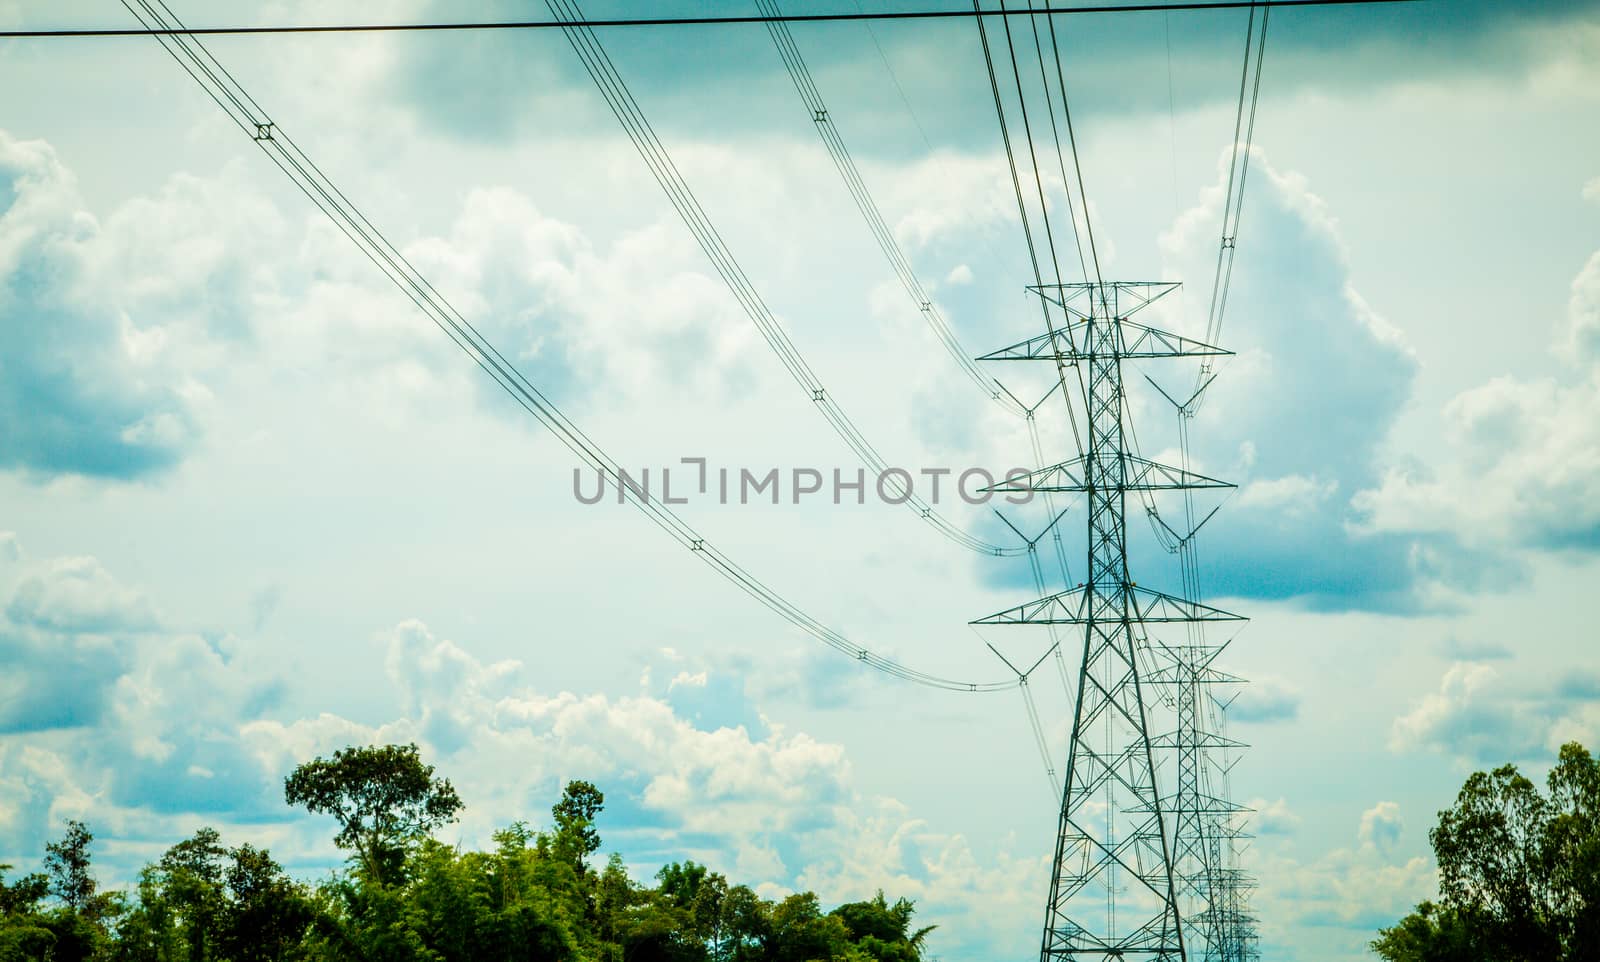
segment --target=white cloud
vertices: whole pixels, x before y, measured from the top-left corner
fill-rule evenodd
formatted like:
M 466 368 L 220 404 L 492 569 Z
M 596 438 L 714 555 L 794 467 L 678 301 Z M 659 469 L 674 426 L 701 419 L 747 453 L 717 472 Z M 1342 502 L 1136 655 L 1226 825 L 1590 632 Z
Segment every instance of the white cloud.
M 1283 680 L 1268 676 L 1253 679 L 1241 689 L 1227 709 L 1228 719 L 1249 723 L 1265 723 L 1287 721 L 1297 717 L 1302 697 L 1298 689 Z
M 1550 379 L 1523 381 L 1503 376 L 1457 396 L 1443 410 L 1451 457 L 1427 472 L 1390 470 L 1376 488 L 1358 494 L 1355 504 L 1366 513 L 1360 527 L 1375 532 L 1424 532 L 1457 536 L 1477 548 L 1499 545 L 1593 548 L 1600 540 L 1600 381 L 1590 378 L 1567 386 Z
M 1340 934 L 1326 936 L 1329 942 L 1337 941 L 1339 950 L 1358 950 L 1373 938 L 1380 927 L 1393 924 L 1436 889 L 1436 872 L 1430 859 L 1419 856 L 1395 862 L 1374 846 L 1362 846 L 1358 849 L 1336 848 L 1304 863 L 1279 856 L 1262 859 L 1260 871 L 1274 880 L 1272 888 L 1258 893 L 1254 906 L 1262 918 L 1267 944 L 1293 942 L 1285 933 L 1298 932 L 1301 941 L 1317 937 L 1307 931 L 1332 930 Z
M 1404 544 L 1348 530 L 1349 495 L 1370 485 L 1378 476 L 1383 441 L 1410 394 L 1417 363 L 1403 338 L 1355 288 L 1338 222 L 1304 176 L 1275 167 L 1258 148 L 1252 158 L 1249 212 L 1229 290 L 1228 317 L 1220 346 L 1239 352 L 1221 363 L 1190 430 L 1209 450 L 1240 452 L 1235 464 L 1217 464 L 1210 472 L 1243 486 L 1221 522 L 1207 530 L 1206 549 L 1219 559 L 1208 575 L 1220 592 L 1281 597 L 1312 596 L 1365 606 L 1393 605 L 1412 590 Z M 1215 183 L 1159 240 L 1169 276 L 1210 279 L 1225 195 L 1226 166 Z M 1202 283 L 1185 298 L 1169 297 L 1150 308 L 1150 324 L 1202 337 L 1210 284 Z M 1188 395 L 1194 368 L 1180 365 L 1151 372 L 1169 394 Z M 1140 434 L 1172 430 L 1166 416 L 1145 420 Z
M 1322 480 L 1293 473 L 1284 477 L 1252 480 L 1241 489 L 1234 505 L 1240 509 L 1255 508 L 1265 512 L 1280 513 L 1290 517 L 1303 517 L 1313 511 L 1320 510 L 1338 489 L 1338 481 L 1330 479 Z
M 138 591 L 120 584 L 92 557 L 56 558 L 41 564 L 19 582 L 5 610 L 6 617 L 15 624 L 67 634 L 94 634 L 140 632 L 156 627 L 157 619 L 149 600 Z
M 669 691 L 681 686 L 705 688 L 707 684 L 707 673 L 703 671 L 692 673 L 685 671 L 681 671 L 672 678 L 668 685 Z
M 172 464 L 193 441 L 194 430 L 188 400 L 144 356 L 140 346 L 156 334 L 120 309 L 117 287 L 98 274 L 96 266 L 108 242 L 95 219 L 83 209 L 74 179 L 45 142 L 19 140 L 0 130 L 0 317 L 0 349 L 7 358 L 7 374 L 0 382 L 0 465 L 43 477 L 70 474 L 118 478 L 142 476 Z
M 1018 215 L 1011 185 L 1003 165 L 996 163 L 999 158 L 989 154 L 974 155 L 943 153 L 920 159 L 909 168 L 896 170 L 893 176 L 868 176 L 869 182 L 885 184 L 885 209 L 907 211 L 891 224 L 896 239 L 910 251 L 936 246 L 950 239 L 1016 222 Z
M 1568 358 L 1577 364 L 1595 366 L 1600 365 L 1600 251 L 1596 251 L 1588 260 L 1572 282 L 1569 296 L 1566 340 L 1562 346 Z
M 151 628 L 94 653 L 110 673 L 91 684 L 85 667 L 43 661 L 48 678 L 98 695 L 93 739 L 28 729 L 0 744 L 0 824 L 7 827 L 4 858 L 29 862 L 36 856 L 11 846 L 37 846 L 65 814 L 82 817 L 118 840 L 106 871 L 127 873 L 203 819 L 236 836 L 267 843 L 291 866 L 337 862 L 321 821 L 282 807 L 279 781 L 297 763 L 351 744 L 416 741 L 469 802 L 456 837 L 482 842 L 495 828 L 552 802 L 568 778 L 593 779 L 609 796 L 601 831 L 639 868 L 649 870 L 652 853 L 691 854 L 772 894 L 813 887 L 828 901 L 864 898 L 880 887 L 915 899 L 952 931 L 944 945 L 981 945 L 990 935 L 978 922 L 996 912 L 1021 926 L 1033 921 L 1043 858 L 974 852 L 961 835 L 935 830 L 894 799 L 861 794 L 843 747 L 780 726 L 698 725 L 661 696 L 538 691 L 517 662 L 486 663 L 416 620 L 405 620 L 382 637 L 384 674 L 400 698 L 401 714 L 374 724 L 328 712 L 298 717 L 275 713 L 279 686 L 258 664 L 263 654 L 239 639 L 206 640 Z M 52 645 L 92 643 L 114 612 L 141 611 L 142 595 L 121 586 L 93 559 L 52 559 L 38 565 L 41 588 L 25 587 L 27 597 L 51 598 L 47 576 L 79 580 L 74 610 L 98 611 L 94 619 L 51 621 Z M 674 658 L 681 668 L 666 693 L 744 697 L 718 682 L 718 669 Z M 0 651 L 36 668 L 43 653 L 12 647 Z M 41 600 L 18 610 L 54 611 Z M 108 600 L 88 602 L 96 585 Z M 971 932 L 957 932 L 962 918 L 974 924 Z
M 147 599 L 139 592 L 120 584 L 91 557 L 51 559 L 26 567 L 0 612 L 0 667 L 0 732 L 33 732 L 95 725 L 104 717 L 114 681 L 129 666 L 134 640 L 154 630 L 157 620 Z
M 1595 253 L 1572 283 L 1566 338 L 1558 345 L 1577 369 L 1569 379 L 1498 377 L 1458 394 L 1442 410 L 1448 457 L 1423 469 L 1390 469 L 1377 486 L 1356 496 L 1355 503 L 1363 515 L 1359 527 L 1366 531 L 1444 534 L 1480 548 L 1505 545 L 1592 550 L 1600 547 L 1600 252 Z
M 1506 677 L 1502 672 L 1485 663 L 1464 662 L 1451 665 L 1440 680 L 1438 691 L 1424 695 L 1410 711 L 1394 720 L 1388 744 L 1393 751 L 1434 751 L 1473 763 L 1493 764 L 1551 757 L 1562 742 L 1600 731 L 1594 723 L 1600 719 L 1600 687 L 1590 675 L 1572 674 L 1556 684 L 1532 685 Z
M 1264 798 L 1255 798 L 1245 803 L 1245 807 L 1251 810 L 1248 819 L 1248 830 L 1257 836 L 1293 835 L 1302 823 L 1302 818 L 1293 811 L 1285 798 L 1280 796 L 1278 799 L 1270 801 Z
M 1387 854 L 1393 851 L 1398 844 L 1403 828 L 1399 805 L 1392 801 L 1381 801 L 1362 813 L 1358 834 L 1358 838 L 1362 845 L 1374 847 L 1380 853 Z

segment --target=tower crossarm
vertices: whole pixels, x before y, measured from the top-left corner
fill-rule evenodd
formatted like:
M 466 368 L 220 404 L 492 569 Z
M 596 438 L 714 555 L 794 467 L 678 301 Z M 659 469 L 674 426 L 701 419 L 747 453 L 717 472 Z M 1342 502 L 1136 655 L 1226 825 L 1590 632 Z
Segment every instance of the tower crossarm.
M 1233 352 L 1192 338 L 1136 323 L 1123 318 L 1111 320 L 1098 318 L 1093 320 L 1073 320 L 1047 332 L 978 357 L 980 361 L 1050 360 L 1072 364 L 1088 360 L 1100 347 L 1088 343 L 1087 333 L 1090 325 L 1103 326 L 1108 324 L 1116 330 L 1115 355 L 1121 359 L 1140 359 L 1221 356 L 1231 356 Z
M 1247 680 L 1240 676 L 1210 668 L 1203 668 L 1197 671 L 1191 671 L 1187 667 L 1176 665 L 1165 665 L 1145 673 L 1143 677 L 1146 682 L 1155 686 L 1166 686 L 1195 683 L 1202 686 L 1217 685 L 1240 685 L 1247 684 Z
M 1232 489 L 1236 485 L 1181 468 L 1160 463 L 1129 453 L 1123 453 L 1122 479 L 1117 487 L 1122 491 L 1158 491 L 1208 489 Z M 1088 457 L 1079 457 L 1024 474 L 1014 474 L 982 490 L 998 494 L 1061 492 L 1085 493 L 1093 490 L 1087 478 L 1089 462 Z
M 1105 622 L 1105 616 L 1098 610 L 1090 611 L 1093 599 L 1103 594 L 1101 589 L 1091 590 L 1085 586 L 1080 586 L 1004 610 L 973 621 L 975 625 L 1030 624 L 1060 624 L 1083 625 Z M 1127 600 L 1127 618 L 1128 622 L 1157 623 L 1243 621 L 1244 617 L 1227 611 L 1128 583 L 1121 589 Z
M 1159 735 L 1152 736 L 1151 743 L 1153 748 L 1173 749 L 1178 748 L 1196 748 L 1205 750 L 1236 749 L 1249 748 L 1248 744 L 1210 731 L 1200 730 L 1186 734 L 1180 730 Z

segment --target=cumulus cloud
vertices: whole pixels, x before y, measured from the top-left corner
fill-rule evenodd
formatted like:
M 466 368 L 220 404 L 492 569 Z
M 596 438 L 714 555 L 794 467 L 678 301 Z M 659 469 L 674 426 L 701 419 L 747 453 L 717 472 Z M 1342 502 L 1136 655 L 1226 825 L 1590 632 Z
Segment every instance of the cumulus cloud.
M 128 666 L 132 641 L 156 625 L 151 606 L 142 594 L 120 584 L 92 558 L 51 559 L 26 571 L 4 606 L 0 626 L 0 732 L 30 732 L 95 725 L 105 716 L 112 685 Z
M 1393 751 L 1434 751 L 1478 764 L 1500 764 L 1550 756 L 1562 742 L 1591 735 L 1600 719 L 1600 687 L 1591 675 L 1573 675 L 1551 685 L 1535 686 L 1509 679 L 1493 666 L 1479 662 L 1462 662 L 1451 665 L 1441 679 L 1437 691 L 1426 694 L 1392 724 L 1389 745 Z
M 748 360 L 756 345 L 752 327 L 719 278 L 705 273 L 699 253 L 685 243 L 680 224 L 656 221 L 627 232 L 608 250 L 596 250 L 582 231 L 539 210 L 523 193 L 504 187 L 470 191 L 447 237 L 421 239 L 407 248 L 407 256 L 498 346 L 544 388 L 564 397 L 599 390 L 640 398 L 690 387 L 713 394 L 747 385 Z
M 1386 854 L 1392 851 L 1398 843 L 1402 832 L 1403 824 L 1398 803 L 1390 801 L 1381 801 L 1362 813 L 1358 835 L 1358 839 L 1363 846 L 1370 846 L 1380 852 Z
M 1461 537 L 1479 547 L 1506 545 L 1552 549 L 1600 549 L 1600 252 L 1595 253 L 1571 284 L 1566 331 L 1556 347 L 1573 366 L 1570 378 L 1523 379 L 1505 375 L 1459 393 L 1443 409 L 1448 458 L 1426 468 L 1388 470 L 1379 485 L 1357 496 L 1361 529 L 1376 532 L 1442 534 Z
M 1592 379 L 1566 386 L 1551 379 L 1523 381 L 1503 376 L 1459 395 L 1445 407 L 1446 432 L 1453 457 L 1430 471 L 1390 470 L 1376 489 L 1360 494 L 1357 504 L 1367 513 L 1361 525 L 1371 531 L 1445 533 L 1470 539 L 1479 548 L 1505 544 L 1523 547 L 1600 547 L 1600 383 Z
M 1329 930 L 1318 941 L 1356 955 L 1382 926 L 1390 925 L 1411 909 L 1423 894 L 1434 890 L 1437 881 L 1432 860 L 1419 856 L 1396 861 L 1392 851 L 1373 844 L 1360 844 L 1354 847 L 1337 847 L 1303 862 L 1281 855 L 1263 856 L 1259 871 L 1273 879 L 1273 885 L 1257 894 L 1254 906 L 1263 919 L 1265 949 L 1272 950 L 1280 942 L 1285 955 L 1290 951 L 1284 933 L 1297 931 L 1300 941 L 1308 938 L 1307 929 Z M 1369 825 L 1381 836 L 1389 827 L 1381 805 L 1362 814 L 1358 835 L 1363 841 Z
M 1281 797 L 1271 801 L 1264 798 L 1255 798 L 1246 803 L 1245 807 L 1251 810 L 1248 820 L 1249 831 L 1258 836 L 1270 836 L 1291 835 L 1297 831 L 1303 819 L 1291 809 L 1285 798 Z
M 872 178 L 874 183 L 883 183 L 886 209 L 907 211 L 890 225 L 898 242 L 908 249 L 936 257 L 947 253 L 958 257 L 964 249 L 969 255 L 973 231 L 986 232 L 1015 224 L 1019 218 L 1006 168 L 990 154 L 942 154 L 922 159 L 892 176 Z M 961 283 L 953 272 L 950 283 Z
M 28 567 L 5 604 L 0 633 L 0 732 L 34 734 L 33 749 L 54 754 L 71 745 L 77 750 L 56 757 L 61 763 L 82 765 L 69 773 L 81 786 L 93 785 L 100 798 L 158 811 L 228 811 L 240 815 L 260 810 L 264 781 L 227 734 L 238 718 L 269 707 L 278 690 L 275 681 L 231 664 L 228 638 L 215 643 L 164 628 L 144 594 L 119 582 L 93 557 L 49 559 Z M 59 739 L 70 728 L 79 736 L 65 743 Z
M 308 209 L 286 218 L 236 164 L 205 178 L 179 173 L 151 195 L 127 200 L 101 222 L 84 210 L 72 175 L 44 142 L 22 141 L 0 134 L 0 312 L 14 320 L 0 334 L 8 362 L 0 387 L 0 465 L 45 478 L 66 474 L 125 479 L 145 476 L 172 465 L 195 447 L 214 384 L 238 378 L 237 353 L 243 349 L 279 370 L 335 368 L 346 391 L 371 398 L 367 410 L 403 418 L 411 403 L 469 383 L 502 412 L 505 402 L 333 227 Z M 636 400 L 692 389 L 716 396 L 748 388 L 756 335 L 720 281 L 708 273 L 677 225 L 658 218 L 631 226 L 598 250 L 581 230 L 537 209 L 524 195 L 506 187 L 469 191 L 448 231 L 406 243 L 405 254 L 507 355 L 547 391 L 569 403 L 595 391 Z
M 1568 359 L 1579 364 L 1600 364 L 1600 250 L 1592 255 L 1572 282 L 1569 296 L 1567 332 L 1563 348 Z
M 228 635 L 212 640 L 165 628 L 141 594 L 120 584 L 94 559 L 47 559 L 27 569 L 4 609 L 29 621 L 0 621 L 0 728 L 14 735 L 0 741 L 0 859 L 26 862 L 63 816 L 84 817 L 120 840 L 107 871 L 131 872 L 138 853 L 188 832 L 199 819 L 268 844 L 286 864 L 316 869 L 339 861 L 319 820 L 282 805 L 280 781 L 295 764 L 352 744 L 417 741 L 468 798 L 459 837 L 473 845 L 513 818 L 540 818 L 569 778 L 591 778 L 608 794 L 602 829 L 612 845 L 648 872 L 654 859 L 692 857 L 756 883 L 770 896 L 805 886 L 831 901 L 868 897 L 879 886 L 916 898 L 930 915 L 973 921 L 970 945 L 982 945 L 990 933 L 976 922 L 995 910 L 1021 927 L 1033 920 L 1044 858 L 975 853 L 961 835 L 934 829 L 893 799 L 861 794 L 843 747 L 764 720 L 732 672 L 663 651 L 659 682 L 623 695 L 539 690 L 518 661 L 485 662 L 417 620 L 405 620 L 383 634 L 381 683 L 393 689 L 400 711 L 387 721 L 359 720 L 331 712 L 303 716 L 281 711 L 283 687 L 251 643 Z M 75 738 L 60 728 L 79 725 Z
M 83 209 L 73 178 L 45 142 L 19 140 L 0 130 L 0 315 L 8 320 L 0 329 L 0 349 L 5 355 L 5 376 L 0 379 L 0 465 L 46 477 L 63 474 L 118 478 L 139 477 L 172 465 L 192 443 L 196 431 L 188 397 L 163 377 L 150 358 L 150 341 L 160 333 L 128 315 L 96 270 L 105 236 L 95 218 Z
M 122 585 L 93 557 L 72 557 L 48 560 L 26 576 L 16 588 L 5 610 L 7 619 L 16 625 L 66 634 L 104 634 L 108 632 L 137 632 L 154 628 L 157 620 L 150 602 L 142 593 Z
M 1303 176 L 1276 168 L 1259 149 L 1252 158 L 1250 202 L 1229 293 L 1228 316 L 1239 320 L 1226 328 L 1222 345 L 1239 353 L 1220 365 L 1191 431 L 1206 452 L 1235 452 L 1232 458 L 1213 456 L 1206 472 L 1240 483 L 1240 493 L 1219 522 L 1208 528 L 1205 542 L 1213 591 L 1282 598 L 1303 597 L 1320 604 L 1384 607 L 1404 603 L 1415 577 L 1408 560 L 1409 546 L 1401 539 L 1351 531 L 1351 497 L 1380 477 L 1382 443 L 1411 391 L 1416 363 L 1401 335 L 1355 289 L 1336 219 Z M 1169 276 L 1209 279 L 1225 193 L 1225 174 L 1160 238 Z M 1171 298 L 1152 309 L 1151 323 L 1199 335 L 1203 320 L 1181 310 L 1183 302 Z M 1192 367 L 1152 373 L 1178 396 L 1180 379 L 1193 377 Z M 1187 301 L 1205 305 L 1204 287 Z
M 1267 723 L 1293 720 L 1297 717 L 1302 697 L 1298 690 L 1282 680 L 1270 676 L 1250 680 L 1250 684 L 1243 686 L 1238 695 L 1229 705 L 1227 712 L 1228 719 L 1250 723 Z
M 1251 480 L 1241 488 L 1234 505 L 1241 509 L 1257 509 L 1267 512 L 1281 513 L 1293 518 L 1304 518 L 1312 512 L 1320 510 L 1337 491 L 1338 482 L 1332 479 L 1324 480 L 1291 473 L 1283 477 Z

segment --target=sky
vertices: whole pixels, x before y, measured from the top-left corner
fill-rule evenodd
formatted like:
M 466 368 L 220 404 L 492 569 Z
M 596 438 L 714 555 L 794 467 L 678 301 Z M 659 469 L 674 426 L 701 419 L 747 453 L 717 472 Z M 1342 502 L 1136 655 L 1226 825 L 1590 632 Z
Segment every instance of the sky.
M 0 40 L 0 861 L 30 870 L 68 817 L 90 823 L 103 878 L 115 883 L 203 824 L 261 846 L 308 879 L 339 863 L 329 823 L 285 807 L 280 781 L 297 763 L 354 743 L 416 741 L 468 804 L 446 837 L 475 845 L 514 819 L 540 823 L 566 779 L 589 778 L 607 793 L 601 835 L 645 879 L 663 862 L 689 856 L 771 895 L 812 888 L 829 904 L 886 892 L 916 898 L 940 960 L 1026 958 L 1036 951 L 1057 805 L 1018 695 L 935 692 L 874 673 L 789 626 L 615 500 L 579 503 L 573 455 L 508 400 L 348 243 L 151 40 Z M 1600 746 L 1600 648 L 1582 604 L 1600 573 L 1600 15 L 1593 3 L 1436 3 L 1273 12 L 1223 343 L 1233 351 L 1189 429 L 1195 469 L 1240 485 L 1198 539 L 1204 601 L 1251 617 L 1225 657 L 1252 684 L 1229 711 L 1230 733 L 1253 746 L 1233 772 L 1233 792 L 1256 809 L 1247 855 L 1267 959 L 1347 961 L 1435 886 L 1426 832 L 1470 771 L 1510 761 L 1540 776 L 1565 740 Z M 217 38 L 210 47 L 269 113 L 437 288 L 605 450 L 629 468 L 687 467 L 852 473 L 859 466 L 728 293 L 557 32 Z M 831 163 L 763 28 L 606 30 L 601 39 L 727 245 L 819 378 L 888 462 L 909 470 L 1027 465 L 1027 431 L 966 381 L 898 284 Z M 831 116 L 916 273 L 966 346 L 981 354 L 1039 333 L 1025 246 L 975 28 L 962 21 L 794 26 Z M 1063 17 L 1066 82 L 1105 276 L 1184 281 L 1148 318 L 1178 331 L 1204 330 L 1245 28 L 1236 11 Z M 986 641 L 1020 661 L 1043 649 L 1029 630 L 966 626 L 1034 594 L 1026 561 L 966 552 L 899 507 L 814 500 L 723 504 L 698 494 L 677 510 L 709 540 L 823 623 L 912 667 L 957 679 L 1005 677 Z M 419 4 L 173 4 L 190 24 L 436 19 L 452 8 Z M 1128 397 L 1146 455 L 1176 459 L 1175 421 L 1142 375 L 1171 388 L 1193 369 L 1149 361 Z M 0 26 L 133 25 L 116 3 L 0 4 Z M 1129 557 L 1139 582 L 1175 591 L 1177 565 L 1134 518 Z M 1057 759 L 1070 721 L 1062 692 L 1040 685 L 1039 703 Z M 991 540 L 1007 531 L 991 511 L 944 498 L 940 510 Z M 1065 413 L 1048 404 L 1039 413 L 1045 448 L 1069 456 Z M 1083 514 L 1069 509 L 1062 530 L 1081 571 Z M 1024 531 L 1044 526 L 1038 505 L 1013 515 Z M 508 3 L 482 17 L 543 15 Z

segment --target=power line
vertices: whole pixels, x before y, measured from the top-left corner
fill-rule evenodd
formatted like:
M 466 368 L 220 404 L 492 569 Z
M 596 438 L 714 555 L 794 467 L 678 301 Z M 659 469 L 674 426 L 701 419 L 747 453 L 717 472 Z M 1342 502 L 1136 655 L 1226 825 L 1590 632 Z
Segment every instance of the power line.
M 1217 277 L 1214 281 L 1206 339 L 1213 344 L 1220 333 L 1225 312 L 1247 177 L 1248 173 L 1264 58 L 1264 51 L 1271 8 L 1263 9 L 1260 31 L 1253 61 L 1254 78 L 1251 88 L 1248 118 L 1242 152 L 1239 141 L 1239 118 L 1237 114 L 1230 164 L 1228 190 L 1225 200 L 1223 233 L 1219 250 Z M 1245 77 L 1252 67 L 1249 39 L 1247 34 L 1244 71 L 1241 77 L 1239 114 L 1243 114 Z M 1234 180 L 1236 168 L 1238 184 L 1236 193 Z M 1220 293 L 1217 285 L 1220 279 Z
M 1267 5 L 1268 0 L 1180 0 L 1168 3 L 1154 2 L 1042 7 L 1031 11 L 895 10 L 876 12 L 581 19 L 576 25 L 594 28 L 733 25 L 779 22 L 791 23 L 896 20 L 934 20 L 1028 16 L 1032 14 L 1107 14 L 1161 11 L 1197 11 L 1253 8 Z M 412 32 L 449 32 L 499 30 L 560 29 L 575 25 L 569 21 L 549 20 L 367 24 L 229 26 L 192 28 L 183 26 L 158 27 L 147 30 L 127 28 L 60 28 L 0 31 L 0 39 L 44 39 L 309 34 Z M 1412 3 L 1424 0 L 1271 0 L 1271 5 L 1279 8 Z
M 977 366 L 974 353 L 965 347 L 919 279 L 867 186 L 839 131 L 833 116 L 823 98 L 791 32 L 783 21 L 775 19 L 767 24 L 769 33 L 817 132 L 869 229 L 904 289 L 950 355 L 980 390 L 1012 414 L 1025 417 L 1027 411 L 1020 402 L 1001 389 L 996 381 Z M 779 10 L 776 0 L 755 0 L 759 9 L 777 16 Z M 911 108 L 901 89 L 901 99 Z M 881 45 L 877 51 L 883 57 Z
M 560 442 L 617 489 L 620 495 L 683 547 L 780 617 L 824 644 L 884 674 L 929 687 L 966 692 L 1002 691 L 1017 687 L 1017 681 L 975 682 L 950 679 L 913 669 L 852 642 L 783 597 L 714 546 L 648 491 L 630 484 L 618 462 L 611 458 L 456 310 L 284 132 L 200 42 L 185 31 L 164 0 L 122 0 L 139 22 L 160 28 L 151 34 L 226 114 L 348 239 L 410 300 L 517 404 L 554 434 Z
M 814 372 L 737 261 L 643 113 L 642 109 L 593 31 L 584 26 L 577 0 L 546 0 L 552 14 L 575 25 L 565 35 L 619 123 L 726 286 L 796 382 L 842 440 L 879 479 L 894 478 L 896 471 L 860 430 Z M 894 496 L 945 537 L 975 552 L 995 556 L 1021 555 L 1023 548 L 999 546 L 960 529 L 915 492 L 910 482 L 893 479 Z

